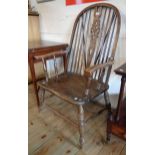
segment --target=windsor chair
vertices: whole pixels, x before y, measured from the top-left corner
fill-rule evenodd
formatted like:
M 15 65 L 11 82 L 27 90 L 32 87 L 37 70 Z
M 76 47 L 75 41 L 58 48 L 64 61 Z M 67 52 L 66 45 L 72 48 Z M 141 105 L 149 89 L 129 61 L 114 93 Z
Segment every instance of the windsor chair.
M 105 3 L 98 3 L 87 7 L 79 13 L 75 21 L 72 32 L 70 44 L 67 51 L 63 51 L 55 52 L 49 55 L 35 58 L 38 59 L 42 59 L 43 64 L 46 77 L 47 78 L 43 81 L 38 82 L 38 90 L 43 90 L 42 96 L 44 96 L 45 90 L 57 96 L 67 102 L 77 106 L 78 110 L 78 115 L 79 121 L 73 124 L 79 129 L 80 139 L 79 137 L 80 148 L 82 148 L 84 143 L 84 127 L 85 123 L 84 114 L 84 110 L 83 106 L 92 103 L 99 95 L 103 94 L 105 102 L 106 107 L 110 110 L 110 104 L 108 90 L 108 82 L 113 63 L 120 30 L 120 14 L 117 8 L 111 4 Z M 51 58 L 52 58 L 54 62 L 55 76 L 49 79 L 47 66 L 46 61 Z M 62 56 L 64 64 L 64 69 L 63 73 L 59 73 L 56 61 L 56 58 Z M 38 104 L 42 105 L 43 97 Z M 39 98 L 39 95 L 36 96 Z M 65 116 L 62 117 L 65 119 Z

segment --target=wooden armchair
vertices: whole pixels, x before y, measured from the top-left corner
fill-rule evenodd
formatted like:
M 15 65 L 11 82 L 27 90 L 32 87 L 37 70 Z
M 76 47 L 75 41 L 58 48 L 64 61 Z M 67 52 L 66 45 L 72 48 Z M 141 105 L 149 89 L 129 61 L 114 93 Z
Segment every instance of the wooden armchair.
M 104 93 L 105 106 L 110 108 L 110 104 L 108 94 L 108 82 L 113 62 L 120 30 L 120 15 L 118 9 L 114 6 L 110 4 L 104 3 L 97 3 L 99 4 L 94 4 L 86 8 L 80 12 L 75 21 L 72 33 L 71 40 L 70 44 L 67 51 L 62 51 L 53 53 L 49 55 L 42 57 L 38 57 L 35 59 L 41 59 L 44 65 L 44 69 L 46 77 L 46 80 L 38 82 L 38 86 L 42 92 L 42 96 L 44 96 L 44 92 L 47 91 L 76 106 L 77 106 L 79 113 L 79 122 L 74 125 L 79 129 L 80 137 L 80 147 L 82 148 L 84 141 L 84 126 L 85 122 L 84 115 L 84 110 L 83 106 L 86 104 L 89 104 L 95 100 L 95 98 Z M 46 60 L 51 58 L 54 59 L 54 63 L 55 75 L 52 79 L 48 77 L 47 69 Z M 56 64 L 56 57 L 62 57 L 64 64 L 64 72 L 60 74 L 58 71 L 58 68 Z M 39 104 L 41 105 L 42 99 L 41 99 Z M 37 97 L 39 101 L 39 96 L 37 96 Z M 65 119 L 65 116 L 62 117 Z

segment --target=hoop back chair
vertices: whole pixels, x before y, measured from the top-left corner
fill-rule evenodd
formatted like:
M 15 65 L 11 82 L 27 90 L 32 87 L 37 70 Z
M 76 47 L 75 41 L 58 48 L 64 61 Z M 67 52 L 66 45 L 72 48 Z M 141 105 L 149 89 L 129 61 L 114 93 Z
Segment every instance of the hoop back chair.
M 43 81 L 38 82 L 38 87 L 45 91 L 42 92 L 47 91 L 59 97 L 64 100 L 77 106 L 79 111 L 78 115 L 79 121 L 77 126 L 79 130 L 80 136 L 79 140 L 81 149 L 84 143 L 84 126 L 85 122 L 84 115 L 84 105 L 93 102 L 96 97 L 104 93 L 105 105 L 110 108 L 110 104 L 108 94 L 108 83 L 112 66 L 114 62 L 114 58 L 119 35 L 120 27 L 120 14 L 117 8 L 111 4 L 105 3 L 92 4 L 94 5 L 89 6 L 80 12 L 75 21 L 72 32 L 70 44 L 67 51 L 61 51 L 52 53 L 52 54 L 40 57 L 37 57 L 37 59 L 42 59 L 42 63 L 43 62 L 46 79 Z M 48 77 L 46 61 L 51 58 L 54 59 L 55 76 L 51 78 Z M 62 57 L 64 64 L 64 72 L 59 74 L 58 68 L 55 61 L 57 57 Z

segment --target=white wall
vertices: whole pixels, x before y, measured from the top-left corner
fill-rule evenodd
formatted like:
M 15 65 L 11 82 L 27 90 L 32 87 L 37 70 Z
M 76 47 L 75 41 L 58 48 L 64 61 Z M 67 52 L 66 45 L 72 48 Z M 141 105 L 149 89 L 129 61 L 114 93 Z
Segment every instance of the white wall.
M 42 34 L 43 39 L 55 40 L 60 41 L 65 41 L 69 42 L 70 37 L 74 20 L 79 12 L 84 8 L 89 5 L 91 4 L 89 3 L 87 3 L 78 5 L 66 6 L 65 1 L 66 0 L 56 0 L 48 2 L 42 3 L 37 4 L 36 0 L 31 0 L 32 7 L 33 6 L 35 6 L 36 10 L 39 12 L 40 16 L 41 36 Z M 113 4 L 117 6 L 121 12 L 123 25 L 122 31 L 121 37 L 125 37 L 125 33 L 123 31 L 125 31 L 124 25 L 125 21 L 125 1 L 123 0 L 110 0 L 108 2 Z
M 40 16 L 40 24 L 41 38 L 45 40 L 52 40 L 61 42 L 65 42 L 69 43 L 72 30 L 73 23 L 78 13 L 84 8 L 89 5 L 91 4 L 89 3 L 88 3 L 77 5 L 66 6 L 65 1 L 66 0 L 56 0 L 48 2 L 42 3 L 37 4 L 36 0 L 30 0 L 31 5 L 35 7 L 35 11 L 36 10 L 39 12 Z M 126 4 L 125 0 L 109 0 L 105 2 L 111 3 L 118 7 L 120 11 L 121 15 L 121 31 L 120 35 L 117 49 L 115 59 L 115 64 L 113 68 L 117 67 L 124 62 L 125 62 L 126 54 Z M 118 94 L 119 90 L 120 81 L 120 77 L 116 76 L 113 72 L 110 81 L 110 88 L 109 92 L 112 94 Z

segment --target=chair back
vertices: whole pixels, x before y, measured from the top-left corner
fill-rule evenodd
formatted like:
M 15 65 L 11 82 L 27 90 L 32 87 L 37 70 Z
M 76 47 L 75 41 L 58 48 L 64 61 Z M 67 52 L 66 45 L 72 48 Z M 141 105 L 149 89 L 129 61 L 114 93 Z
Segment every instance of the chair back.
M 73 73 L 83 75 L 84 73 L 85 68 L 88 67 L 95 65 L 104 63 L 108 61 L 109 59 L 113 60 L 114 58 L 115 53 L 119 35 L 120 27 L 120 14 L 117 8 L 114 6 L 110 4 L 106 3 L 97 3 L 99 4 L 94 4 L 90 6 L 89 6 L 80 12 L 75 21 L 72 33 L 71 38 L 68 57 L 68 64 L 67 71 Z M 100 70 L 93 74 L 93 78 L 98 79 L 99 79 L 100 76 L 102 71 Z

